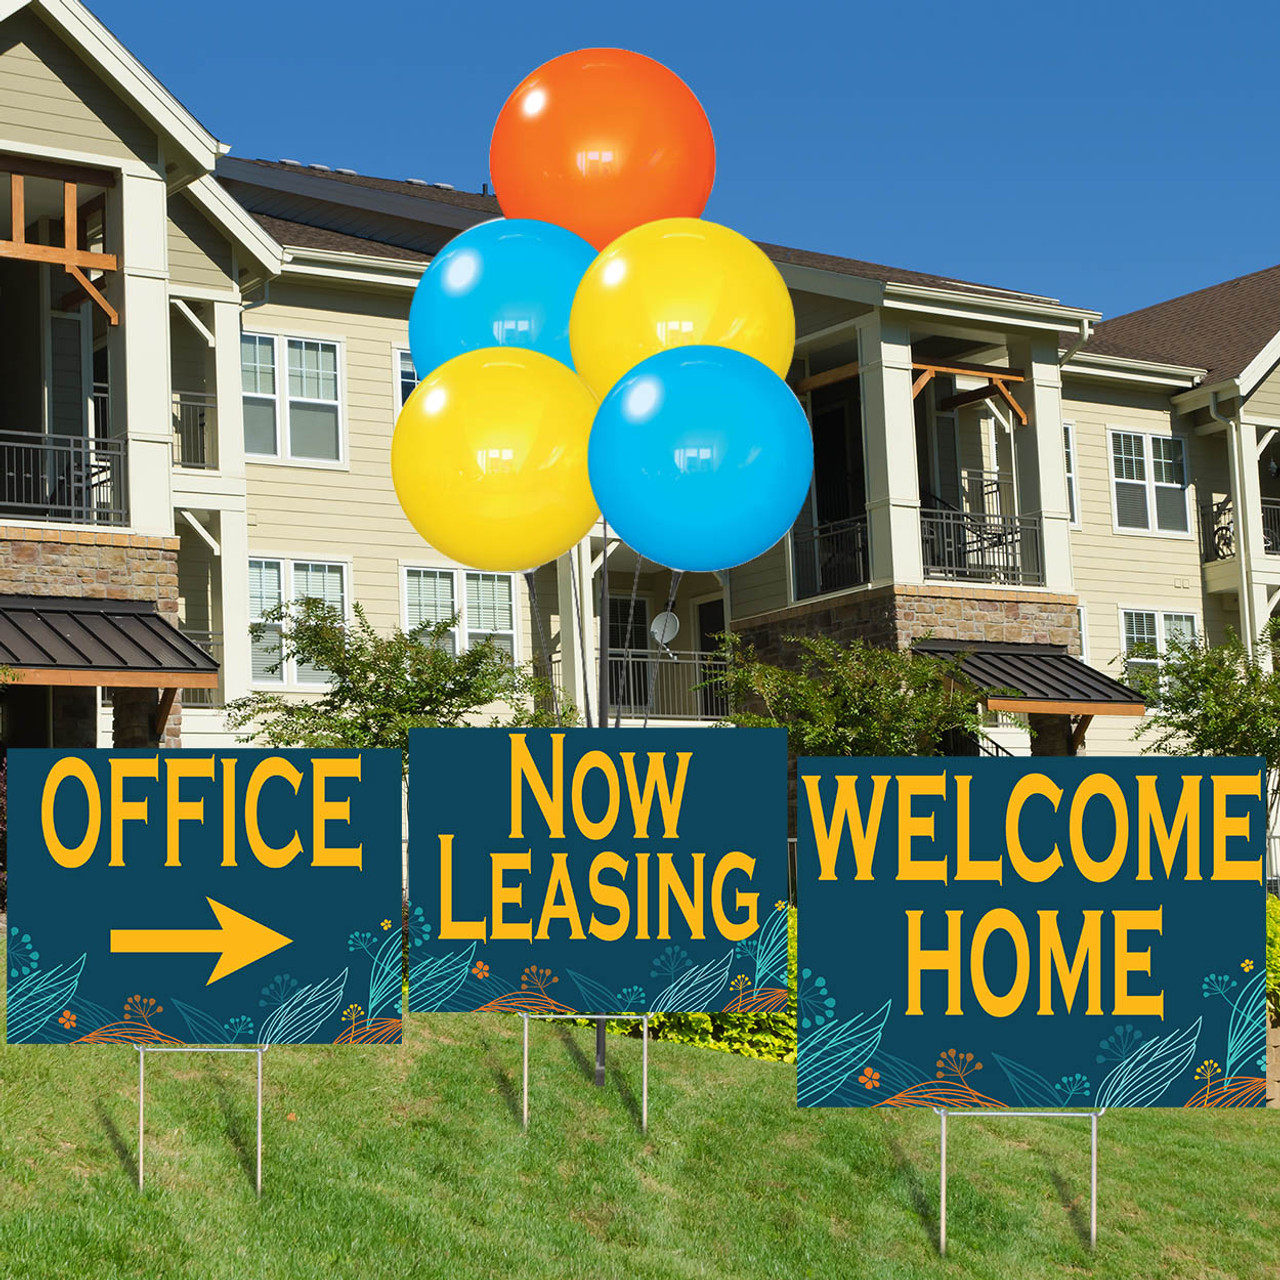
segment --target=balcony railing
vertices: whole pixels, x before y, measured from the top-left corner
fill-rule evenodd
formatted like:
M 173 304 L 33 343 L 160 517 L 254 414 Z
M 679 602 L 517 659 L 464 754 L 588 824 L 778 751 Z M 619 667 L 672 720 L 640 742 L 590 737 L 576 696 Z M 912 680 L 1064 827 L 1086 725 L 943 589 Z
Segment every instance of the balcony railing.
M 930 507 L 921 510 L 922 549 L 925 577 L 1009 585 L 1043 585 L 1044 579 L 1039 517 L 1021 517 Z
M 213 469 L 217 467 L 216 401 L 214 396 L 202 393 L 186 392 L 174 392 L 173 397 L 173 460 L 175 466 L 191 469 Z
M 1218 502 L 1201 504 L 1200 513 L 1202 556 L 1204 563 L 1232 558 L 1236 553 L 1233 506 L 1231 498 L 1225 498 Z M 1268 555 L 1280 555 L 1280 499 L 1261 498 L 1261 507 L 1264 553 Z
M 184 688 L 181 692 L 181 702 L 184 707 L 223 707 L 224 699 L 220 676 L 218 686 L 202 688 Z M 181 631 L 184 637 L 196 644 L 218 663 L 221 669 L 223 657 L 223 633 L 195 630 L 183 627 Z
M 719 688 L 700 686 L 725 670 L 725 659 L 719 655 L 684 651 L 634 650 L 617 649 L 609 651 L 608 682 L 610 720 L 620 712 L 624 719 L 679 720 L 710 722 L 723 720 L 729 713 L 728 698 Z M 543 665 L 543 672 L 559 690 L 563 688 L 561 658 L 554 654 L 548 671 Z M 599 662 L 598 657 L 593 665 L 590 701 L 594 712 L 597 703 Z
M 861 585 L 870 580 L 870 555 L 867 517 L 863 515 L 802 530 L 793 530 L 792 541 L 795 599 L 800 600 Z
M 127 481 L 127 442 L 122 439 L 98 439 L 85 436 L 50 435 L 15 431 L 0 431 L 0 515 L 36 520 L 94 525 L 123 526 L 128 524 Z

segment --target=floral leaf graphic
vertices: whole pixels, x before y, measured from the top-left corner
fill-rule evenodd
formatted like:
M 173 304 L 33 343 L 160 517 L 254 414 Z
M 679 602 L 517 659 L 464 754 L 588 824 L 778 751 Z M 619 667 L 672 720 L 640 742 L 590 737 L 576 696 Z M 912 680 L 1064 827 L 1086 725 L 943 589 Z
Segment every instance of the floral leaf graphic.
M 70 1004 L 78 985 L 87 957 L 83 955 L 71 966 L 59 966 L 47 971 L 35 970 L 25 977 L 10 982 L 8 990 L 7 1019 L 7 1039 L 9 1043 L 20 1043 L 28 1041 L 41 1029 L 48 1020 Z
M 1017 1102 L 1023 1107 L 1057 1107 L 1061 1105 L 1061 1099 L 1055 1092 L 1049 1081 L 1031 1068 L 993 1052 L 991 1056 L 1000 1065 L 1010 1082 Z
M 1153 1105 L 1165 1091 L 1174 1078 L 1186 1070 L 1194 1056 L 1203 1020 L 1199 1018 L 1187 1028 L 1143 1043 L 1109 1073 L 1100 1086 L 1095 1097 L 1095 1105 L 1104 1108 Z
M 344 969 L 340 974 L 316 984 L 303 985 L 278 1007 L 273 1012 L 261 1029 L 260 1042 L 264 1044 L 283 1043 L 304 1043 L 336 1011 L 341 1001 L 349 970 Z
M 374 957 L 370 975 L 370 983 L 368 1001 L 369 1019 L 380 1018 L 387 1003 L 397 1005 L 402 992 L 404 947 L 402 933 L 396 929 L 386 937 Z M 391 1010 L 398 1015 L 398 1007 Z
M 574 981 L 585 1001 L 583 1008 L 596 1013 L 609 1013 L 616 1012 L 617 1001 L 611 992 L 599 982 L 568 969 L 568 976 Z
M 168 1001 L 181 1015 L 189 1030 L 192 1038 L 190 1044 L 222 1044 L 228 1039 L 223 1028 L 208 1015 L 178 999 L 171 996 Z
M 722 959 L 709 961 L 703 966 L 690 969 L 682 973 L 654 999 L 651 1005 L 651 1013 L 696 1011 L 700 1012 L 716 998 L 728 982 L 735 955 L 731 949 Z
M 774 911 L 760 931 L 756 960 L 755 988 L 772 986 L 787 987 L 788 911 Z
M 429 956 L 425 959 L 411 963 L 409 976 L 410 1010 L 414 1012 L 433 1012 L 452 996 L 465 982 L 475 954 L 476 944 L 472 943 L 465 951 Z
M 1237 1075 L 1237 1068 L 1243 1064 L 1252 1062 L 1260 1054 L 1265 1052 L 1265 1018 L 1266 1002 L 1265 993 L 1266 971 L 1265 967 L 1256 972 L 1245 984 L 1233 1006 L 1228 1029 L 1227 1046 L 1224 1061 L 1226 1078 Z
M 802 1038 L 799 1045 L 797 1099 L 800 1106 L 819 1106 L 841 1087 L 852 1073 L 867 1065 L 875 1055 L 892 1003 L 887 1000 L 879 1010 L 839 1022 L 829 1022 Z

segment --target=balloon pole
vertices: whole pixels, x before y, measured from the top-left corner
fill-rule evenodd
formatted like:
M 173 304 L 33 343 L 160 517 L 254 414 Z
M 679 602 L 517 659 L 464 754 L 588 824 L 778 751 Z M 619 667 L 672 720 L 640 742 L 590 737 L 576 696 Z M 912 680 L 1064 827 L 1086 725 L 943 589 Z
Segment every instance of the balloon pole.
M 602 728 L 609 726 L 609 635 L 610 629 L 608 571 L 608 522 L 602 518 L 602 544 L 599 622 L 599 669 L 598 722 Z M 596 1020 L 596 1044 L 595 1083 L 597 1087 L 604 1085 L 606 1073 L 606 1023 L 604 1017 Z

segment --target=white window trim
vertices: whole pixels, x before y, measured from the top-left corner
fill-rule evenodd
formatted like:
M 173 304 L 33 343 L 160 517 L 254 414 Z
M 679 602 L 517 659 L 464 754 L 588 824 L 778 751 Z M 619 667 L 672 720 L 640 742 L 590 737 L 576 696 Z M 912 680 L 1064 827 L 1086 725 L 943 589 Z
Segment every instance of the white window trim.
M 1078 439 L 1074 421 L 1064 420 L 1062 424 L 1069 447 L 1073 466 L 1073 470 L 1066 476 L 1070 509 L 1070 496 L 1074 493 L 1074 516 L 1069 523 L 1069 527 L 1074 530 L 1082 529 L 1082 511 L 1080 477 L 1080 460 L 1078 446 Z M 1108 465 L 1110 468 L 1110 459 L 1108 455 Z
M 1086 604 L 1077 604 L 1077 610 L 1080 633 L 1080 644 L 1081 648 L 1080 659 L 1087 663 L 1089 656 L 1088 629 L 1088 612 Z M 1120 621 L 1123 627 L 1123 614 Z
M 345 375 L 346 357 L 345 339 L 339 336 L 286 329 L 260 329 L 242 328 L 243 336 L 272 339 L 274 346 L 276 419 L 278 452 L 272 456 L 244 451 L 246 464 L 349 471 L 347 380 Z M 292 439 L 288 427 L 288 383 L 287 344 L 290 339 L 328 344 L 336 348 L 337 405 L 338 409 L 338 459 L 332 460 L 294 456 L 283 449 Z M 241 390 L 241 397 L 258 394 Z
M 1178 614 L 1194 618 L 1195 636 L 1198 642 L 1204 635 L 1202 614 L 1193 609 L 1179 606 L 1123 603 L 1117 606 L 1117 618 L 1119 634 L 1118 652 L 1126 677 L 1128 659 L 1126 640 L 1125 614 L 1130 612 L 1155 614 L 1157 638 L 1156 645 L 1157 652 L 1162 659 L 1167 651 L 1165 625 L 1165 615 Z M 1150 714 L 1152 708 L 1148 708 L 1144 714 Z
M 401 398 L 400 362 L 402 355 L 408 355 L 412 360 L 412 354 L 408 345 L 404 343 L 393 343 L 391 347 L 392 401 L 397 418 L 403 406 Z
M 1196 527 L 1192 518 L 1191 497 L 1190 455 L 1188 439 L 1171 431 L 1154 431 L 1123 426 L 1110 425 L 1107 429 L 1107 455 L 1106 460 L 1107 480 L 1112 512 L 1113 532 L 1121 536 L 1132 536 L 1144 538 L 1166 538 L 1192 542 L 1196 536 Z M 1114 471 L 1113 439 L 1116 434 L 1139 436 L 1147 442 L 1144 446 L 1144 463 L 1147 474 L 1145 482 L 1148 498 L 1148 516 L 1151 521 L 1155 520 L 1155 486 L 1153 462 L 1149 441 L 1156 438 L 1177 439 L 1182 443 L 1184 472 L 1186 483 L 1182 488 L 1187 519 L 1187 531 L 1165 530 L 1154 526 L 1147 529 L 1137 529 L 1119 526 L 1116 498 L 1116 479 Z
M 294 577 L 293 568 L 295 564 L 319 564 L 340 566 L 343 573 L 343 620 L 349 624 L 353 618 L 352 557 L 327 554 L 310 555 L 306 554 L 251 550 L 246 561 L 246 573 L 249 561 L 275 561 L 281 565 L 282 603 L 289 604 L 294 601 L 293 587 Z M 296 661 L 291 658 L 282 661 L 281 680 L 250 680 L 250 689 L 280 692 L 322 692 L 330 687 L 327 683 L 296 680 Z
M 459 655 L 470 646 L 466 643 L 469 632 L 466 613 L 466 575 L 470 573 L 486 573 L 495 572 L 471 569 L 454 563 L 435 564 L 418 561 L 400 560 L 400 626 L 407 634 L 411 628 L 408 613 L 408 578 L 410 572 L 415 571 L 452 574 L 454 578 L 454 599 L 459 618 L 456 630 L 456 651 Z M 521 575 L 517 573 L 500 574 L 512 582 L 513 640 L 513 665 L 519 666 L 522 661 L 521 623 L 525 607 Z

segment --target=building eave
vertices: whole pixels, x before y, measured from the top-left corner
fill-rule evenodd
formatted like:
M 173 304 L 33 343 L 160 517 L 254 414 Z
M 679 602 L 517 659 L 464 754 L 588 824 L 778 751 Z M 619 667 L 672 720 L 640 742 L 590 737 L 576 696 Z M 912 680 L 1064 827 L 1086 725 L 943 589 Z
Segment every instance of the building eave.
M 428 263 L 416 264 L 399 259 L 329 250 L 286 246 L 282 274 L 287 278 L 309 278 L 412 292 L 417 286 Z
M 216 180 L 211 174 L 206 174 L 185 188 L 186 195 L 233 240 L 238 249 L 256 264 L 267 277 L 281 274 L 285 261 L 285 250 Z
M 1207 373 L 1203 368 L 1103 354 L 1079 352 L 1062 368 L 1062 375 L 1099 380 L 1143 384 L 1168 388 L 1194 388 Z

